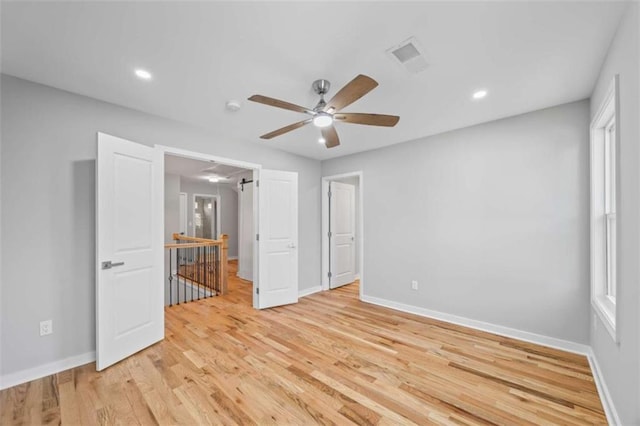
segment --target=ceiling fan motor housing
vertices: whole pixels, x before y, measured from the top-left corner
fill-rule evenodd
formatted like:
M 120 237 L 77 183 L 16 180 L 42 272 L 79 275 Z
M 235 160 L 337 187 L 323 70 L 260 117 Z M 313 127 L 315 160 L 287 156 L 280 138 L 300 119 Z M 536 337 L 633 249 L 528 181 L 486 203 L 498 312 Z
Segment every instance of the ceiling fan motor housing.
M 321 96 L 327 93 L 330 89 L 330 82 L 324 79 L 320 79 L 313 82 L 312 85 L 314 92 Z

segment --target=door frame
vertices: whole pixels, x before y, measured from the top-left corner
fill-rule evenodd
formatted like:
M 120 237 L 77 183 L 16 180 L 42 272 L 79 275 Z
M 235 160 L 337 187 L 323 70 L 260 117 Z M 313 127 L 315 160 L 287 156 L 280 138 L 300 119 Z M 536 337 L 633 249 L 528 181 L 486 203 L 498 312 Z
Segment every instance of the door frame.
M 259 175 L 262 165 L 254 163 L 222 157 L 168 146 L 155 144 L 154 147 L 158 153 L 164 160 L 164 155 L 168 154 L 188 158 L 205 161 L 209 161 L 231 166 L 243 168 L 251 170 L 253 174 L 253 180 L 256 181 L 259 179 Z M 252 304 L 255 308 L 257 302 L 256 295 L 256 290 L 259 285 L 259 274 L 256 273 L 258 269 L 258 248 L 257 241 L 254 239 L 253 249 L 254 253 L 253 262 L 253 268 L 254 272 L 253 277 Z M 253 197 L 254 197 L 253 215 L 254 229 L 258 230 L 258 191 L 254 191 Z M 164 195 L 164 185 L 163 187 L 163 197 Z
M 345 173 L 322 177 L 321 201 L 322 247 L 322 267 L 321 286 L 323 291 L 330 290 L 328 274 L 330 269 L 329 260 L 329 239 L 328 235 L 329 229 L 329 199 L 328 195 L 329 189 L 329 182 L 348 177 L 358 177 L 359 184 L 358 196 L 359 210 L 356 217 L 358 222 L 357 227 L 358 236 L 357 240 L 359 251 L 357 259 L 358 273 L 360 281 L 359 292 L 359 299 L 362 300 L 364 292 L 365 277 L 363 265 L 364 265 L 364 230 L 363 175 L 363 171 L 354 171 Z
M 221 228 L 220 199 L 220 195 L 195 193 L 192 194 L 191 207 L 195 209 L 195 201 L 196 197 L 203 197 L 215 199 L 216 205 L 216 228 L 214 232 L 214 239 L 218 239 L 221 233 L 222 227 Z M 192 228 L 193 236 L 195 237 L 196 228 L 195 221 L 195 215 L 194 213 L 192 224 Z

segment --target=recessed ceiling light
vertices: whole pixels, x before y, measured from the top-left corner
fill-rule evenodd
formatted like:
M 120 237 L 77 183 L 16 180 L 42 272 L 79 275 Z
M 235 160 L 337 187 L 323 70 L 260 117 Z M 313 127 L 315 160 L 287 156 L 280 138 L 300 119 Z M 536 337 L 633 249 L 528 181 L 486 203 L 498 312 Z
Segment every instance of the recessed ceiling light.
M 327 143 L 326 142 L 325 138 L 323 137 L 321 137 L 318 139 L 318 143 L 323 144 Z
M 485 98 L 488 93 L 488 91 L 484 89 L 480 89 L 482 90 L 478 90 L 473 93 L 472 97 L 477 100 L 480 99 Z
M 208 182 L 215 183 L 219 182 L 220 179 L 217 177 L 210 177 L 208 180 L 210 181 Z
M 152 74 L 148 71 L 143 69 L 136 69 L 135 71 L 135 75 L 139 78 L 145 80 L 149 80 L 152 78 Z

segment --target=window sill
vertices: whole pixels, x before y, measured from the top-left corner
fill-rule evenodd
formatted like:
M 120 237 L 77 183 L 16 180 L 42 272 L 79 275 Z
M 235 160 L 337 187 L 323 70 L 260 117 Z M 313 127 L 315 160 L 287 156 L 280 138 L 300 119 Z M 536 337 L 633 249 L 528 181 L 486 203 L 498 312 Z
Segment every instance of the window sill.
M 618 335 L 616 330 L 615 309 L 615 305 L 607 298 L 602 296 L 592 298 L 592 305 L 594 310 L 597 314 L 615 343 L 618 344 L 619 342 Z

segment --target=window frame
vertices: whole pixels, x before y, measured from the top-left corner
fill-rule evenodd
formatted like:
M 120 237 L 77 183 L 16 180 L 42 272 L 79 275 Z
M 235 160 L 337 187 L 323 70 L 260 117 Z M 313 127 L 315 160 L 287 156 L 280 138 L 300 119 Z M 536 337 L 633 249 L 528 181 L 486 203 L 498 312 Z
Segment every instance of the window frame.
M 615 75 L 601 105 L 591 122 L 590 131 L 590 173 L 591 177 L 590 188 L 591 199 L 590 220 L 591 257 L 590 261 L 591 275 L 591 303 L 594 310 L 615 342 L 619 344 L 619 336 L 617 330 L 617 307 L 616 302 L 618 295 L 617 269 L 618 261 L 618 238 L 616 213 L 619 201 L 618 196 L 619 143 L 620 139 L 619 124 L 619 76 Z

